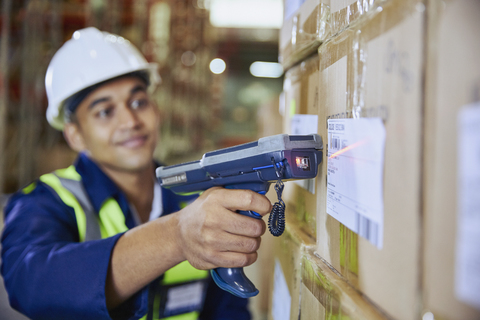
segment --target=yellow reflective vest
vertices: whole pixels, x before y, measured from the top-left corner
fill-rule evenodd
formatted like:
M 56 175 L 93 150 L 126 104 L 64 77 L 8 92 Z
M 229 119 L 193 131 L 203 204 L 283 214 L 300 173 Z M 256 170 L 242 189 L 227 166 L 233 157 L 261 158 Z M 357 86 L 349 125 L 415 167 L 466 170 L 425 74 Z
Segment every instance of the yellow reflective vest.
M 97 215 L 94 209 L 83 186 L 80 176 L 73 165 L 65 169 L 56 170 L 55 172 L 40 176 L 40 181 L 50 186 L 58 195 L 62 202 L 74 209 L 79 235 L 80 242 L 107 238 L 128 230 L 123 212 L 115 199 L 110 198 L 105 201 Z M 171 291 L 163 290 L 156 293 L 150 307 L 149 313 L 141 319 L 160 319 L 159 310 L 165 310 L 166 299 L 165 294 L 176 298 L 175 292 L 180 294 L 182 290 L 201 292 L 203 288 L 199 287 L 200 281 L 207 279 L 208 271 L 195 269 L 187 260 L 181 263 L 165 272 L 161 281 L 161 286 L 167 288 L 178 288 Z M 198 318 L 199 311 L 191 311 L 161 318 L 171 320 L 192 320 Z M 35 186 L 33 184 L 22 190 L 28 194 Z M 173 301 L 169 301 L 170 305 L 178 305 Z M 183 285 L 184 289 L 179 287 Z

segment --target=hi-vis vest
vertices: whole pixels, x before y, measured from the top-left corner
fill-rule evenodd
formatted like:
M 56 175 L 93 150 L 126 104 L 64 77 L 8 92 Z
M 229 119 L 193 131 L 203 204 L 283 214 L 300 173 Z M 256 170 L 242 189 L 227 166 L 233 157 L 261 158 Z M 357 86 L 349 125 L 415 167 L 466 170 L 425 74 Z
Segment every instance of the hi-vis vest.
M 115 199 L 110 198 L 105 201 L 97 215 L 83 187 L 80 176 L 73 165 L 65 169 L 61 169 L 41 176 L 39 180 L 52 188 L 64 203 L 74 209 L 79 235 L 80 242 L 107 238 L 128 230 L 123 212 Z M 149 312 L 141 320 L 159 319 L 178 320 L 190 320 L 197 319 L 202 306 L 206 287 L 207 271 L 196 269 L 185 261 L 165 272 L 160 284 L 156 286 L 155 295 L 149 294 Z M 24 189 L 24 193 L 30 193 L 35 187 L 34 183 Z

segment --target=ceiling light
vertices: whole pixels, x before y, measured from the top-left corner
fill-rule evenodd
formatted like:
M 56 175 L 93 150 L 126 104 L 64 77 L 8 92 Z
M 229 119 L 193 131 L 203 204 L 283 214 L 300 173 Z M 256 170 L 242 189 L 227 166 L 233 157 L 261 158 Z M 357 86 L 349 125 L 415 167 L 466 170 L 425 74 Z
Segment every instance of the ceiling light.
M 226 68 L 226 64 L 225 61 L 219 58 L 216 58 L 211 61 L 209 66 L 212 73 L 216 74 L 220 74 L 224 72 Z
M 282 0 L 211 0 L 210 5 L 210 21 L 212 25 L 216 27 L 233 28 L 269 28 L 278 29 L 282 26 L 283 20 L 283 4 Z
M 283 73 L 283 69 L 281 65 L 281 64 L 273 62 L 267 62 L 257 61 L 253 63 L 252 63 L 250 67 L 250 72 L 253 76 L 257 77 L 274 78 L 279 78 Z

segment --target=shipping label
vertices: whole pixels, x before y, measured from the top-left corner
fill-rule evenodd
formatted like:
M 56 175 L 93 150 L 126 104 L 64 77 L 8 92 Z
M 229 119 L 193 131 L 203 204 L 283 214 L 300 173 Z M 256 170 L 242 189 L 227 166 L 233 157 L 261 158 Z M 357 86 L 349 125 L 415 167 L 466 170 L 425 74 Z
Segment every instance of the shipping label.
M 383 196 L 384 151 L 386 134 L 382 118 L 362 118 L 358 119 L 328 119 L 327 190 L 327 213 L 336 219 L 354 232 L 365 238 L 379 249 L 383 246 L 384 217 Z

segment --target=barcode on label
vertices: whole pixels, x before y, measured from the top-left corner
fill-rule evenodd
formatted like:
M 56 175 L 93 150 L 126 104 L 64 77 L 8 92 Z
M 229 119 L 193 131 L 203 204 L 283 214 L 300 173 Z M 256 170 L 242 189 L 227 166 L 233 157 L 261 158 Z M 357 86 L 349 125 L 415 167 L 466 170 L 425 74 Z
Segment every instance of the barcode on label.
M 370 241 L 373 244 L 378 247 L 378 236 L 379 224 L 374 221 L 369 219 L 358 213 L 356 213 L 356 219 L 358 234 L 363 237 Z
M 340 148 L 340 139 L 336 138 L 332 138 L 332 146 L 331 148 L 335 150 L 339 150 Z

